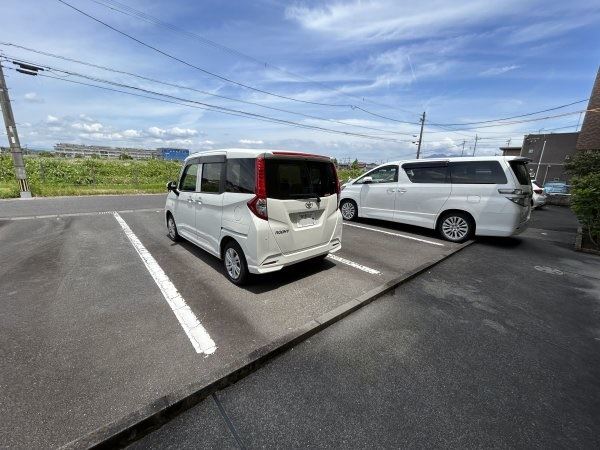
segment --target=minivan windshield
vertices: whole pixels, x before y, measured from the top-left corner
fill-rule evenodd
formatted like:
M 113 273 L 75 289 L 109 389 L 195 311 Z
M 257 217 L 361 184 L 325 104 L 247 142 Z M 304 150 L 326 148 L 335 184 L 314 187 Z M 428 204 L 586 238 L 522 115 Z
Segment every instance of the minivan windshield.
M 325 197 L 336 193 L 336 180 L 333 163 L 326 161 L 309 160 L 279 159 L 274 159 L 270 158 L 265 160 L 267 196 L 269 198 L 284 200 L 291 199 L 298 199 L 316 197 Z
M 523 161 L 509 161 L 510 166 L 520 184 L 523 185 L 530 185 L 530 178 L 526 167 L 526 163 Z

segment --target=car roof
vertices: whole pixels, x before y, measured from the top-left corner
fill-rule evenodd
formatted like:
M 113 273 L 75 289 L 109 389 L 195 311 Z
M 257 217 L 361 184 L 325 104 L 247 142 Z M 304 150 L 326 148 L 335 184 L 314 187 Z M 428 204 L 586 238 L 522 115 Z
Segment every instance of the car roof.
M 237 148 L 225 148 L 223 149 L 218 149 L 207 151 L 193 153 L 188 156 L 186 160 L 203 156 L 218 155 L 224 155 L 228 158 L 254 158 L 260 155 L 267 154 L 283 153 L 292 155 L 318 156 L 324 158 L 331 158 L 326 155 L 321 155 L 311 152 L 303 152 L 281 149 L 259 149 Z
M 524 157 L 516 156 L 477 156 L 473 157 L 458 157 L 436 158 L 414 159 L 410 159 L 391 161 L 387 163 L 380 165 L 393 164 L 415 163 L 442 162 L 462 162 L 485 161 L 511 161 L 515 160 L 522 161 L 529 161 L 529 159 Z

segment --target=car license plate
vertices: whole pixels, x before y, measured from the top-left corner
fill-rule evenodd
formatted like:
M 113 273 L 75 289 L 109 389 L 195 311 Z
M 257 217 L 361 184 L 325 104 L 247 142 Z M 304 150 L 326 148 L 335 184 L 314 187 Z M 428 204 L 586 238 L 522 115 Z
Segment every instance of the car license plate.
M 298 214 L 297 221 L 297 225 L 298 227 L 302 227 L 311 226 L 315 224 L 315 218 L 314 214 L 310 213 L 300 213 L 302 214 Z

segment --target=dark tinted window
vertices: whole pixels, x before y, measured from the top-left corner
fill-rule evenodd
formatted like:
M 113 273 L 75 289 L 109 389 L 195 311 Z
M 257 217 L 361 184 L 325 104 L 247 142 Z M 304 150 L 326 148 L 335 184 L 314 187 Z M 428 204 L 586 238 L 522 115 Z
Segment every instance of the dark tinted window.
M 255 185 L 255 159 L 251 158 L 241 158 L 237 159 L 227 159 L 227 171 L 225 191 L 227 192 L 246 193 L 254 193 Z
M 454 162 L 450 163 L 451 180 L 453 184 L 506 184 L 507 180 L 499 161 L 475 161 L 473 162 Z
M 372 183 L 389 183 L 398 181 L 398 165 L 391 165 L 387 166 L 384 166 L 374 170 L 364 175 L 356 181 L 357 184 L 361 184 L 366 176 L 373 178 L 372 179 Z
M 224 163 L 204 163 L 202 167 L 201 192 L 212 193 L 219 193 L 220 189 L 221 173 L 224 167 Z
M 336 184 L 333 164 L 329 162 L 299 160 L 265 159 L 266 174 L 267 194 L 268 198 L 281 199 L 306 198 L 312 196 L 324 197 L 336 193 Z
M 411 182 L 416 183 L 445 183 L 449 182 L 448 170 L 448 166 L 428 167 L 422 167 L 414 166 L 416 167 L 405 168 L 406 173 Z
M 196 189 L 197 176 L 198 168 L 198 164 L 191 164 L 186 166 L 182 175 L 180 182 L 179 189 L 183 191 L 195 191 Z
M 509 163 L 517 179 L 521 185 L 528 185 L 530 182 L 530 178 L 525 163 L 520 161 L 510 161 Z

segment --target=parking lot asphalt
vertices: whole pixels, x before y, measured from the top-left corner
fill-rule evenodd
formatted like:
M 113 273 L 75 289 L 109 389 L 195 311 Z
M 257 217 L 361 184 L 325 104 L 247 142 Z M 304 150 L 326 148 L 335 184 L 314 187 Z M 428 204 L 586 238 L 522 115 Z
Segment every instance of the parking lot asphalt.
M 0 348 L 3 364 L 0 370 L 0 410 L 4 419 L 0 427 L 0 442 L 11 447 L 56 447 L 117 420 L 180 388 L 211 379 L 223 369 L 292 331 L 376 287 L 424 265 L 432 264 L 455 251 L 459 246 L 438 240 L 430 233 L 376 221 L 362 221 L 344 226 L 343 249 L 322 263 L 307 262 L 276 273 L 254 278 L 249 286 L 241 288 L 229 283 L 222 272 L 220 261 L 188 243 L 174 243 L 167 239 L 162 210 L 165 196 L 115 196 L 44 199 L 0 202 L 0 296 L 3 307 L 0 313 Z M 119 215 L 178 292 L 218 348 L 212 354 L 197 353 L 144 262 L 112 212 L 119 211 Z
M 600 444 L 600 258 L 572 251 L 576 222 L 567 208 L 550 207 L 534 213 L 534 226 L 519 237 L 504 239 L 483 239 L 387 295 L 361 309 L 286 352 L 246 378 L 221 391 L 134 444 L 133 448 L 374 448 L 598 448 Z M 566 234 L 548 234 L 557 230 Z

